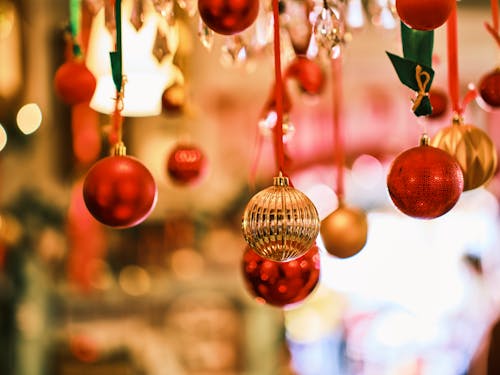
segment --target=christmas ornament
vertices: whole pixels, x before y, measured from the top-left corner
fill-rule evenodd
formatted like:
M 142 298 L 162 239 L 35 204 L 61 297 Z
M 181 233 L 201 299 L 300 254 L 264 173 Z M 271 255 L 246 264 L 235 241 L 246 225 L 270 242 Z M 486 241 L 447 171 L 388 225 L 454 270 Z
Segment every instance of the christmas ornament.
M 285 262 L 277 262 L 264 258 L 256 253 L 248 246 L 243 256 L 242 271 L 243 277 L 248 291 L 258 302 L 280 307 L 290 306 L 300 302 L 310 295 L 318 283 L 320 271 L 320 258 L 317 246 L 313 246 L 303 255 L 297 259 Z
M 457 0 L 396 0 L 396 6 L 397 12 L 402 21 L 414 29 L 419 30 L 433 30 L 444 24 L 447 20 L 452 10 L 453 3 Z
M 482 78 L 479 84 L 479 94 L 483 101 L 493 108 L 500 108 L 500 68 L 496 68 L 495 70 L 489 73 Z
M 463 125 L 463 119 L 459 116 L 455 116 L 452 125 L 441 129 L 434 137 L 432 141 L 432 146 L 437 147 L 445 151 L 454 157 L 458 162 L 462 170 L 464 178 L 464 189 L 465 191 L 477 188 L 490 180 L 496 172 L 497 162 L 497 153 L 494 144 L 488 135 L 482 130 L 473 125 Z
M 460 166 L 454 158 L 444 151 L 429 145 L 429 139 L 427 135 L 422 135 L 420 146 L 409 149 L 398 155 L 391 165 L 387 180 L 388 191 L 393 202 L 399 210 L 408 215 L 416 218 L 429 219 L 438 217 L 449 211 L 457 202 L 463 190 L 464 180 Z
M 145 220 L 153 209 L 157 199 L 157 189 L 153 177 L 147 168 L 136 159 L 125 155 L 125 148 L 121 142 L 115 146 L 113 155 L 100 160 L 90 169 L 85 178 L 83 189 L 84 200 L 87 208 L 94 218 L 106 225 L 117 228 L 127 228 L 138 224 Z
M 96 88 L 96 80 L 92 73 L 87 68 L 83 60 L 70 60 L 61 65 L 56 72 L 54 80 L 55 89 L 60 98 L 67 104 L 72 105 L 84 102 L 90 102 Z
M 448 96 L 446 92 L 440 89 L 430 89 L 428 95 L 429 95 L 430 103 L 432 107 L 432 113 L 428 115 L 428 118 L 433 119 L 438 119 L 442 117 L 447 112 L 449 104 Z
M 167 88 L 164 92 L 162 96 L 162 106 L 163 110 L 167 113 L 171 113 L 176 114 L 182 113 L 185 104 L 186 98 L 185 86 L 179 83 L 176 83 L 171 86 Z
M 174 182 L 181 185 L 192 184 L 198 181 L 202 175 L 205 168 L 206 163 L 204 154 L 197 146 L 189 144 L 180 144 L 175 146 L 168 158 L 167 163 L 167 174 Z
M 320 223 L 317 211 L 314 205 L 306 195 L 290 186 L 288 178 L 281 176 L 275 177 L 273 186 L 267 188 L 254 195 L 248 203 L 243 214 L 242 229 L 245 240 L 256 253 L 268 259 L 276 261 L 285 261 L 294 259 L 301 256 L 312 246 L 319 232 Z
M 298 83 L 302 91 L 310 95 L 319 95 L 322 91 L 325 85 L 325 76 L 323 70 L 316 61 L 307 58 L 303 56 L 297 56 L 290 64 L 286 70 L 285 74 L 285 78 L 296 78 Z
M 201 18 L 208 27 L 219 34 L 230 35 L 238 33 L 246 29 L 254 22 L 257 17 L 259 9 L 259 0 L 198 0 L 198 9 Z
M 322 8 L 319 11 L 314 22 L 313 33 L 317 45 L 325 51 L 329 57 L 336 58 L 340 56 L 341 50 L 341 46 L 344 41 L 345 31 L 345 27 L 344 23 L 341 19 L 341 12 L 336 5 L 331 6 L 325 1 Z
M 340 258 L 347 258 L 353 256 L 363 249 L 367 240 L 368 226 L 366 214 L 362 210 L 355 208 L 345 206 L 342 201 L 336 210 L 322 220 L 320 228 L 320 234 L 326 249 L 330 254 Z

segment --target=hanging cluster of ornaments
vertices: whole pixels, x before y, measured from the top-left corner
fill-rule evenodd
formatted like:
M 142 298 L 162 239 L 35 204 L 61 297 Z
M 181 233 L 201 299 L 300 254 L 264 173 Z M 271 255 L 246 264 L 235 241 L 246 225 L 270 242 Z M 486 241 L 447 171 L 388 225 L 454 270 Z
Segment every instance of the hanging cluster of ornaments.
M 496 169 L 497 158 L 494 144 L 485 132 L 472 125 L 464 125 L 463 112 L 467 104 L 475 96 L 474 91 L 467 94 L 462 105 L 459 102 L 459 84 L 457 54 L 457 13 L 455 1 L 419 1 L 401 0 L 395 2 L 402 21 L 401 30 L 404 58 L 387 53 L 402 83 L 418 92 L 411 108 L 416 116 L 429 116 L 433 114 L 432 100 L 428 97 L 434 73 L 432 69 L 433 29 L 447 22 L 448 50 L 448 66 L 449 88 L 453 113 L 452 125 L 439 131 L 431 142 L 426 134 L 422 135 L 419 146 L 406 151 L 397 156 L 391 166 L 387 179 L 387 184 L 390 197 L 399 210 L 412 217 L 428 219 L 439 217 L 453 208 L 463 191 L 473 189 L 483 185 L 492 177 Z M 405 23 L 414 28 L 407 27 Z

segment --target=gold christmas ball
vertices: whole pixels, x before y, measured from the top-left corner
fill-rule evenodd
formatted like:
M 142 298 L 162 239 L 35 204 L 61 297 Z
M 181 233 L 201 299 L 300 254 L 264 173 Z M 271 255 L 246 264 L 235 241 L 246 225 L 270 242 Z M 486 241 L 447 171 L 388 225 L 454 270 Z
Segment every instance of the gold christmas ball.
M 436 134 L 431 143 L 435 147 L 440 148 L 456 158 L 463 172 L 464 178 L 464 191 L 475 189 L 489 181 L 494 176 L 497 165 L 497 153 L 494 144 L 488 135 L 484 131 L 473 125 L 464 125 L 461 118 L 455 117 L 453 121 L 452 125 L 442 129 Z
M 325 247 L 330 254 L 340 258 L 348 258 L 358 253 L 365 246 L 367 239 L 368 226 L 367 219 L 365 212 L 357 208 L 348 207 L 341 204 L 338 208 L 321 221 L 320 233 Z
M 303 193 L 289 186 L 288 178 L 281 176 L 275 177 L 273 185 L 259 192 L 252 197 L 245 208 L 242 221 L 242 230 L 244 238 L 251 248 L 262 257 L 279 262 L 292 260 L 305 254 L 313 245 L 319 232 L 320 222 L 317 210 L 311 200 Z

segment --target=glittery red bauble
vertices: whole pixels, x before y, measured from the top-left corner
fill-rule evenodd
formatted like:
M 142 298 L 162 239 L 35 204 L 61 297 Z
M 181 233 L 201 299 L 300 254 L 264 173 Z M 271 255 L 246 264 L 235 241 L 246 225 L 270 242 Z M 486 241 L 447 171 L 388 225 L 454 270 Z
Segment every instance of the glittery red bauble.
M 259 0 L 198 0 L 198 8 L 200 16 L 206 25 L 211 29 L 219 34 L 230 35 L 241 32 L 250 26 L 255 20 L 258 14 L 259 8 Z
M 287 78 L 295 78 L 297 79 L 301 89 L 308 94 L 313 95 L 317 95 L 321 93 L 324 87 L 325 81 L 325 76 L 323 71 L 319 64 L 315 61 L 302 56 L 297 56 L 290 64 L 287 69 L 285 74 Z
M 460 166 L 456 160 L 446 152 L 434 147 L 423 145 L 405 151 L 396 157 L 391 166 L 387 180 L 387 184 L 390 196 L 397 208 L 407 215 L 417 218 L 429 219 L 438 217 L 449 211 L 457 202 L 463 190 L 464 184 L 463 175 Z
M 286 262 L 276 262 L 262 257 L 256 253 L 248 246 L 243 257 L 242 272 L 248 290 L 256 299 L 259 302 L 281 307 L 295 304 L 304 300 L 313 291 L 319 280 L 320 268 L 320 258 L 317 246 L 313 246 L 309 251 L 300 257 L 294 260 Z
M 491 72 L 482 78 L 479 85 L 479 93 L 482 99 L 489 105 L 496 108 L 500 107 L 500 68 L 498 68 Z
M 397 12 L 403 22 L 412 28 L 418 30 L 433 30 L 444 24 L 447 20 L 453 7 L 453 5 L 456 0 L 396 0 L 396 6 Z
M 446 92 L 440 89 L 431 89 L 429 92 L 429 98 L 431 103 L 432 109 L 432 113 L 428 117 L 432 119 L 436 119 L 440 118 L 447 112 L 448 106 L 448 96 Z
M 191 184 L 197 182 L 203 173 L 206 164 L 204 155 L 200 149 L 194 145 L 180 144 L 173 149 L 168 158 L 167 165 L 167 173 L 173 181 L 181 185 Z
M 84 62 L 79 60 L 72 60 L 66 62 L 58 68 L 55 75 L 54 82 L 55 89 L 61 100 L 70 105 L 90 101 L 96 88 L 96 80 L 94 76 L 87 68 Z
M 84 182 L 83 191 L 84 200 L 87 208 L 94 218 L 106 225 L 118 228 L 124 228 L 136 225 L 145 220 L 154 207 L 157 199 L 157 189 L 153 177 L 147 168 L 136 159 L 128 156 L 109 156 L 97 162 L 88 172 Z

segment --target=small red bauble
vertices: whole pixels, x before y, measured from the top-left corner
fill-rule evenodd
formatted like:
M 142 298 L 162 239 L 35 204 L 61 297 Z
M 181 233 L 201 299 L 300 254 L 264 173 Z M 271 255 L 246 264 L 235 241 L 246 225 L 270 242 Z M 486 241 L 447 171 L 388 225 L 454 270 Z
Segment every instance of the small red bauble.
M 211 29 L 219 34 L 230 35 L 241 32 L 250 26 L 254 22 L 257 17 L 259 9 L 259 0 L 198 0 L 198 8 L 200 16 L 206 25 Z
M 90 102 L 96 88 L 96 80 L 93 74 L 88 69 L 83 61 L 77 60 L 72 60 L 66 62 L 58 68 L 55 75 L 54 82 L 55 89 L 61 100 L 67 104 L 72 105 L 84 102 Z
M 498 68 L 493 71 L 489 73 L 481 79 L 479 86 L 479 93 L 481 97 L 486 103 L 492 107 L 496 108 L 500 107 L 500 68 Z
M 167 173 L 173 181 L 181 185 L 191 184 L 197 182 L 203 173 L 205 168 L 205 164 L 206 164 L 204 155 L 200 149 L 194 145 L 180 144 L 173 149 L 168 158 L 167 165 Z
M 420 30 L 432 30 L 438 28 L 446 22 L 453 8 L 453 5 L 456 0 L 396 0 L 396 6 L 397 12 L 402 21 L 413 29 Z
M 285 74 L 287 78 L 297 78 L 300 88 L 306 93 L 312 95 L 317 95 L 321 93 L 324 87 L 325 79 L 324 72 L 317 62 L 302 56 L 297 56 L 288 67 Z
M 244 280 L 248 290 L 255 298 L 258 302 L 280 307 L 292 305 L 300 302 L 310 295 L 316 286 L 319 280 L 320 268 L 320 258 L 317 246 L 313 246 L 310 250 L 300 257 L 294 260 L 285 262 L 276 262 L 262 257 L 256 253 L 249 247 L 246 248 L 243 258 L 242 271 Z
M 415 218 L 430 219 L 438 217 L 449 211 L 457 202 L 463 190 L 464 184 L 463 174 L 457 161 L 445 151 L 428 145 L 428 136 L 422 145 L 405 151 L 396 157 L 391 166 L 387 179 L 387 184 L 390 196 L 396 207 L 404 213 Z
M 157 188 L 153 177 L 147 168 L 136 159 L 128 156 L 109 156 L 98 161 L 88 172 L 84 182 L 83 191 L 84 200 L 87 208 L 95 219 L 106 225 L 117 228 L 127 228 L 138 224 L 145 220 L 153 209 L 157 199 Z
M 429 98 L 431 103 L 432 109 L 432 113 L 427 116 L 431 119 L 438 119 L 442 117 L 447 111 L 448 107 L 448 96 L 446 92 L 440 89 L 431 89 L 429 92 Z
M 165 112 L 171 114 L 178 114 L 182 113 L 185 104 L 186 98 L 185 88 L 183 84 L 175 83 L 164 91 L 162 95 L 162 107 Z

